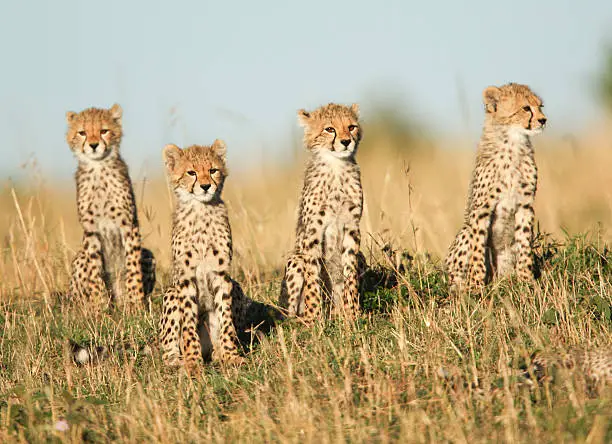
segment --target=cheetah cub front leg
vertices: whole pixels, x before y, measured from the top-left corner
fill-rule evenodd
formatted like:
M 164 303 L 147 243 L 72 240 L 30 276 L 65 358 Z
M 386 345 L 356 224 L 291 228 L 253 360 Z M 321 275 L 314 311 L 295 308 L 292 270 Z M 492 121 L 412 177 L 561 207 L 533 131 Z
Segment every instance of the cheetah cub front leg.
M 358 256 L 360 245 L 360 233 L 358 225 L 353 227 L 344 229 L 342 251 L 342 262 L 344 282 L 343 295 L 343 313 L 347 318 L 351 318 L 355 317 L 359 310 L 359 297 L 358 293 L 359 283 L 359 260 Z
M 534 157 L 534 152 L 530 137 L 542 132 L 547 119 L 542 111 L 542 100 L 525 85 L 511 83 L 500 87 L 487 87 L 483 93 L 486 116 L 476 158 L 476 165 L 473 172 L 463 226 L 451 245 L 445 262 L 451 286 L 455 290 L 465 286 L 469 289 L 474 289 L 482 286 L 495 276 L 503 276 L 515 273 L 522 280 L 533 280 L 532 250 L 531 246 L 534 220 L 533 204 L 537 186 L 537 170 Z
M 358 119 L 358 106 L 329 104 L 311 112 L 300 110 L 297 117 L 304 128 L 304 142 L 311 154 L 307 163 L 304 183 L 300 199 L 295 248 L 287 261 L 279 303 L 287 309 L 289 315 L 303 317 L 305 322 L 310 323 L 322 317 L 324 297 L 332 313 L 350 319 L 359 313 L 358 289 L 359 281 L 358 275 L 360 239 L 359 225 L 363 206 L 363 195 L 359 169 L 355 156 L 362 134 Z
M 175 198 L 172 237 L 172 285 L 164 294 L 162 318 L 160 322 L 160 340 L 163 350 L 163 359 L 166 364 L 173 365 L 184 363 L 190 368 L 198 367 L 203 358 L 213 358 L 225 362 L 238 363 L 242 361 L 238 350 L 236 329 L 233 313 L 243 313 L 236 305 L 243 303 L 242 291 L 233 287 L 237 285 L 228 274 L 232 258 L 232 237 L 226 208 L 221 195 L 227 172 L 225 164 L 225 143 L 217 139 L 212 146 L 192 146 L 183 150 L 174 145 L 167 145 L 163 154 L 169 181 L 174 190 Z
M 293 254 L 288 258 L 282 283 L 279 305 L 286 308 L 289 316 L 304 316 L 305 312 L 305 307 L 303 295 L 304 285 L 305 280 L 306 260 L 305 256 L 301 254 Z
M 83 295 L 87 295 L 96 307 L 106 307 L 110 301 L 103 276 L 104 270 L 102 246 L 100 241 L 96 235 L 85 233 L 83 240 L 83 244 L 72 262 L 72 273 L 69 285 L 69 294 L 72 296 Z

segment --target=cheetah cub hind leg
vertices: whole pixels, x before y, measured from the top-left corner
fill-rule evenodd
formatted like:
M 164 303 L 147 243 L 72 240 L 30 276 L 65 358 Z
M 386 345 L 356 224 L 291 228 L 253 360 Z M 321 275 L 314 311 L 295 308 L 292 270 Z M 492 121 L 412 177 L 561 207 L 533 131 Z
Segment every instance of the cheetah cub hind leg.
M 180 335 L 180 330 L 182 321 L 181 317 L 180 302 L 178 296 L 178 291 L 173 285 L 165 291 L 163 298 L 163 312 L 160 321 L 160 344 L 163 352 L 162 359 L 165 365 L 171 367 L 179 366 L 182 362 L 181 358 Z
M 467 264 L 469 252 L 469 247 L 465 233 L 465 228 L 463 228 L 451 245 L 444 264 L 445 270 L 448 276 L 449 286 L 449 291 L 452 293 L 458 293 L 465 285 L 467 270 Z
M 99 239 L 95 236 L 91 236 L 86 241 L 73 260 L 71 276 L 67 298 L 70 302 L 76 302 L 80 304 L 86 300 L 90 303 L 99 308 L 106 308 L 110 303 L 110 295 L 106 287 L 102 248 Z

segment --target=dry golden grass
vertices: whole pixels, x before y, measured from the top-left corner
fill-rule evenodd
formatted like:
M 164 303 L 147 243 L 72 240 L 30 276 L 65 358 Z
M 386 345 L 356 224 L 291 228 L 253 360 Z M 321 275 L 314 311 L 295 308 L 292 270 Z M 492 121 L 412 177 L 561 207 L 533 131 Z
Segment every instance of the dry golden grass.
M 65 355 L 66 338 L 107 343 L 148 343 L 155 338 L 162 286 L 168 281 L 171 199 L 163 177 L 134 177 L 144 243 L 157 257 L 158 279 L 151 312 L 130 319 L 118 313 L 94 313 L 61 304 L 54 294 L 67 288 L 69 265 L 82 236 L 76 217 L 73 183 L 52 184 L 32 173 L 29 184 L 4 183 L 0 193 L 0 233 L 2 237 L 0 277 L 0 441 L 57 439 L 61 441 L 100 440 L 179 442 L 204 440 L 257 442 L 406 441 L 570 441 L 603 442 L 612 438 L 609 428 L 612 404 L 608 391 L 592 399 L 579 379 L 531 391 L 516 378 L 516 361 L 538 347 L 602 346 L 612 342 L 611 322 L 604 308 L 612 303 L 612 274 L 604 245 L 610 242 L 612 217 L 612 150 L 605 133 L 574 140 L 543 136 L 535 140 L 540 177 L 536 211 L 541 230 L 564 242 L 567 234 L 596 233 L 568 244 L 549 260 L 540 282 L 533 290 L 504 280 L 481 297 L 447 300 L 439 262 L 461 222 L 476 141 L 438 141 L 404 152 L 366 135 L 360 154 L 366 203 L 362 226 L 364 250 L 377 269 L 392 273 L 380 248 L 385 245 L 415 255 L 411 270 L 396 277 L 396 288 L 367 288 L 368 310 L 354 327 L 322 322 L 310 331 L 293 322 L 284 323 L 248 355 L 247 365 L 235 370 L 206 365 L 200 378 L 162 369 L 158 354 L 125 360 L 116 356 L 98 367 L 77 368 Z M 233 229 L 236 275 L 252 298 L 275 303 L 285 255 L 291 247 L 303 167 L 299 164 L 288 166 L 268 165 L 230 175 L 225 193 Z M 458 382 L 450 385 L 440 374 L 441 368 Z M 55 430 L 65 421 L 68 431 Z
M 365 193 L 365 209 L 362 222 L 365 243 L 388 243 L 415 252 L 427 252 L 442 257 L 461 224 L 473 161 L 475 141 L 442 141 L 413 151 L 394 149 L 366 138 L 359 155 Z M 4 277 L 0 291 L 4 294 L 27 283 L 28 293 L 42 290 L 46 283 L 50 290 L 60 290 L 65 287 L 69 263 L 80 242 L 81 230 L 77 222 L 73 183 L 49 184 L 34 173 L 31 182 L 14 189 L 7 181 L 0 192 L 0 230 L 4 244 L 4 256 L 0 264 L 0 272 Z M 536 214 L 541 230 L 562 239 L 565 233 L 576 234 L 591 231 L 601 224 L 603 239 L 610 241 L 612 234 L 607 228 L 612 225 L 612 175 L 609 171 L 612 159 L 612 138 L 606 132 L 581 140 L 543 136 L 534 140 L 540 177 L 536 202 Z M 289 166 L 263 165 L 245 173 L 234 173 L 229 177 L 225 193 L 232 223 L 237 267 L 241 268 L 249 278 L 261 279 L 261 275 L 283 267 L 285 255 L 292 247 L 297 204 L 302 180 L 302 162 Z M 145 246 L 153 250 L 160 266 L 165 269 L 170 263 L 171 197 L 162 174 L 161 166 L 153 177 L 134 177 Z M 62 274 L 56 271 L 61 264 Z M 61 254 L 46 255 L 50 251 Z

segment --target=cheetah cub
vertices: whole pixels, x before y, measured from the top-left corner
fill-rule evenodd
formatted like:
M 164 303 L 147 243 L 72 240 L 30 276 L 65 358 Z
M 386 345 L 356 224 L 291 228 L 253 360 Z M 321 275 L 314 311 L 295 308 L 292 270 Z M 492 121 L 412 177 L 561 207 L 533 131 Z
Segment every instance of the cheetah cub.
M 239 286 L 229 275 L 232 256 L 232 239 L 227 209 L 221 195 L 227 173 L 225 160 L 226 146 L 222 140 L 216 140 L 212 146 L 191 146 L 183 150 L 175 145 L 167 145 L 163 152 L 167 175 L 175 195 L 172 237 L 172 285 L 164 294 L 160 337 L 164 362 L 168 365 L 177 365 L 182 362 L 189 368 L 195 367 L 202 362 L 202 356 L 218 358 L 223 361 L 240 362 L 235 323 L 242 324 L 244 301 L 244 296 Z
M 533 205 L 537 183 L 537 171 L 530 136 L 541 133 L 546 123 L 546 118 L 542 111 L 543 101 L 525 85 L 510 83 L 500 87 L 490 86 L 484 90 L 485 120 L 469 191 L 463 226 L 450 247 L 445 263 L 449 276 L 451 288 L 456 289 L 466 284 L 470 288 L 480 287 L 495 275 L 503 276 L 515 272 L 520 279 L 533 280 L 531 243 L 534 219 Z
M 559 371 L 566 371 L 569 373 L 577 373 L 584 377 L 590 389 L 596 393 L 602 388 L 607 385 L 612 385 L 612 346 L 605 346 L 596 348 L 574 347 L 565 352 L 561 351 L 549 351 L 534 353 L 531 359 L 531 363 L 523 375 L 529 378 L 531 372 L 536 378 L 538 382 L 547 379 L 554 379 L 555 373 Z
M 311 155 L 307 163 L 303 187 L 299 205 L 295 247 L 287 262 L 281 291 L 280 304 L 293 316 L 302 316 L 307 323 L 322 316 L 322 301 L 324 295 L 331 303 L 331 311 L 352 319 L 359 311 L 358 290 L 358 278 L 360 235 L 360 221 L 362 213 L 363 195 L 359 169 L 355 156 L 362 134 L 358 119 L 358 105 L 347 106 L 329 103 L 312 112 L 301 110 L 297 113 L 299 121 L 304 128 L 304 142 Z
M 68 126 L 67 141 L 78 161 L 76 176 L 78 217 L 84 231 L 82 247 L 73 261 L 69 293 L 71 297 L 82 296 L 88 297 L 99 306 L 107 305 L 110 299 L 127 309 L 140 307 L 144 303 L 145 289 L 151 290 L 155 280 L 152 255 L 148 250 L 141 252 L 141 239 L 133 190 L 127 167 L 119 152 L 122 135 L 122 108 L 116 103 L 109 109 L 90 108 L 77 113 L 68 111 L 66 115 Z M 143 265 L 146 270 L 143 284 Z

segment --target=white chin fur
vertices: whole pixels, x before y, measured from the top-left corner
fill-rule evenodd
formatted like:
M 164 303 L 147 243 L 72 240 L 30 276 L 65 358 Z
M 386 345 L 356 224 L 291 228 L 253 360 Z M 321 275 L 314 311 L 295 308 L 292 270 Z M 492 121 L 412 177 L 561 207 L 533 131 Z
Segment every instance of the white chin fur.
M 334 152 L 340 153 L 345 152 L 347 152 L 351 154 L 355 151 L 355 142 L 351 141 L 347 147 L 346 145 L 346 147 L 337 141 L 333 144 Z
M 194 195 L 194 197 L 195 199 L 200 202 L 204 203 L 209 202 L 212 200 L 213 200 L 214 194 L 208 193 L 204 193 L 206 194 Z
M 526 130 L 525 133 L 530 136 L 535 135 L 541 134 L 542 133 L 544 128 L 542 127 L 541 127 L 534 129 L 530 130 Z
M 81 153 L 83 152 L 76 153 L 76 156 L 78 160 L 89 163 L 97 162 L 103 160 L 107 157 L 109 156 L 109 151 L 104 151 L 106 152 L 98 153 Z
M 517 127 L 512 127 L 512 128 L 514 135 L 519 136 L 532 136 L 540 134 L 543 132 L 543 127 L 541 127 L 533 129 L 525 129 L 524 127 L 520 126 L 515 126 Z
M 214 192 L 208 192 L 200 194 L 190 193 L 182 188 L 178 188 L 177 193 L 181 201 L 188 203 L 192 201 L 196 201 L 202 203 L 206 203 L 212 201 L 214 197 Z
M 322 154 L 324 158 L 334 159 L 346 159 L 351 157 L 354 153 L 353 149 L 346 149 L 342 151 L 334 151 L 327 149 L 324 149 L 320 150 L 321 155 Z
M 113 149 L 106 146 L 104 147 L 100 146 L 95 152 L 89 146 L 85 146 L 83 151 L 79 152 L 75 152 L 76 157 L 81 161 L 86 162 L 96 162 L 104 159 L 110 156 L 113 151 Z
M 352 156 L 353 154 L 353 150 L 346 150 L 342 151 L 335 151 L 330 154 L 334 155 L 335 157 L 342 158 L 347 158 Z

